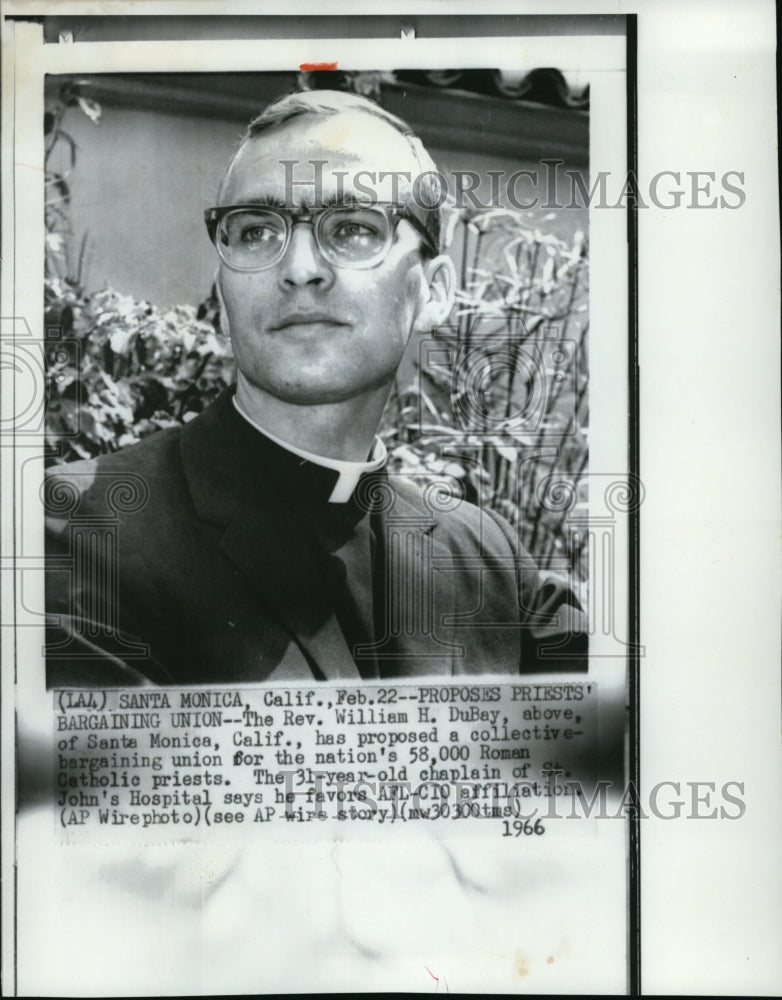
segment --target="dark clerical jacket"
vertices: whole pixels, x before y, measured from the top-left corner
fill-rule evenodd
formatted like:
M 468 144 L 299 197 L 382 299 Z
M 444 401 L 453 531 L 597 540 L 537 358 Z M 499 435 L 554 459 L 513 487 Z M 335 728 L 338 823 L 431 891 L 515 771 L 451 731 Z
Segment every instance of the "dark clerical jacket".
M 300 458 L 254 429 L 234 410 L 230 390 L 184 427 L 161 431 L 137 445 L 98 459 L 53 468 L 47 478 L 47 683 L 51 686 L 105 686 L 146 683 L 185 684 L 453 676 L 586 669 L 586 618 L 572 590 L 556 575 L 539 571 L 506 521 L 441 489 L 381 470 L 363 475 L 348 503 L 328 503 L 338 472 Z

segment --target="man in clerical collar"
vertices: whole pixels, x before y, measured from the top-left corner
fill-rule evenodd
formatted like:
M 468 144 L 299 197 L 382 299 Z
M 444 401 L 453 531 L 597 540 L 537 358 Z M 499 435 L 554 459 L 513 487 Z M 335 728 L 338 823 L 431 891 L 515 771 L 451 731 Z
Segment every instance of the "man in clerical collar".
M 555 577 L 541 575 L 506 521 L 454 498 L 439 504 L 413 484 L 385 473 L 385 450 L 376 433 L 400 361 L 412 335 L 429 332 L 448 317 L 456 284 L 451 258 L 440 252 L 440 192 L 434 163 L 408 126 L 370 101 L 352 94 L 319 91 L 282 98 L 252 122 L 220 185 L 217 205 L 204 215 L 219 261 L 217 284 L 223 330 L 230 336 L 237 368 L 236 386 L 185 427 L 167 430 L 115 455 L 56 469 L 49 483 L 48 684 L 205 683 L 500 674 L 585 668 L 586 636 L 583 614 L 571 590 Z

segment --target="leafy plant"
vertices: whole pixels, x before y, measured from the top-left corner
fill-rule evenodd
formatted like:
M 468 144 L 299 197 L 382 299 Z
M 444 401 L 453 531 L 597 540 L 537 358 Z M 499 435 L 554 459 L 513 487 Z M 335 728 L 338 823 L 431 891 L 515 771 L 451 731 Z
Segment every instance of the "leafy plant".
M 229 343 L 208 322 L 198 319 L 194 306 L 178 306 L 165 313 L 147 303 L 108 289 L 86 296 L 74 283 L 51 278 L 46 280 L 47 313 L 60 319 L 60 325 L 47 328 L 48 376 L 47 441 L 52 447 L 51 460 L 62 461 L 96 456 L 134 443 L 161 428 L 186 422 L 207 406 L 233 378 L 234 367 Z
M 568 517 L 586 511 L 587 423 L 588 250 L 584 234 L 576 233 L 573 246 L 525 225 L 524 213 L 498 209 L 482 211 L 464 210 L 452 222 L 452 243 L 459 247 L 460 287 L 451 324 L 436 334 L 435 363 L 417 367 L 413 383 L 395 392 L 383 431 L 394 468 L 428 478 L 448 478 L 466 498 L 498 511 L 518 529 L 522 541 L 544 567 L 571 568 L 582 581 L 589 575 L 585 548 L 572 551 Z
M 45 239 L 45 272 L 48 277 L 65 277 L 71 275 L 72 270 L 67 254 L 73 242 L 73 233 L 69 210 L 71 197 L 69 178 L 76 165 L 78 146 L 71 134 L 65 130 L 63 123 L 69 109 L 78 109 L 96 126 L 100 121 L 103 109 L 94 99 L 81 95 L 77 81 L 68 80 L 58 88 L 54 98 L 49 101 L 44 116 L 44 152 L 45 194 L 44 217 L 46 234 Z M 81 283 L 87 236 L 81 242 L 73 277 L 77 284 Z
M 81 93 L 78 81 L 66 80 L 49 99 L 44 119 L 46 200 L 45 204 L 46 262 L 44 295 L 47 357 L 47 403 L 46 432 L 49 463 L 92 457 L 133 444 L 159 429 L 185 422 L 206 407 L 233 378 L 233 361 L 227 339 L 220 336 L 216 323 L 207 322 L 204 307 L 178 306 L 164 313 L 149 303 L 107 289 L 88 295 L 82 288 L 86 236 L 82 239 L 75 267 L 67 255 L 74 239 L 70 216 L 70 176 L 76 164 L 78 146 L 63 124 L 70 109 L 78 109 L 97 126 L 103 111 L 98 103 Z

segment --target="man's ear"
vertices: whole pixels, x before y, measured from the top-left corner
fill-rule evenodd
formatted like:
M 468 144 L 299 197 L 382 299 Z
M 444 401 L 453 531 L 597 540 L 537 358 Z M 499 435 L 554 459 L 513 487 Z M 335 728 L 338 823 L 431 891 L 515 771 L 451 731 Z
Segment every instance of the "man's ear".
M 221 275 L 221 268 L 218 267 L 215 273 L 214 285 L 218 304 L 220 325 L 220 331 L 226 338 L 230 338 L 230 327 L 229 320 L 223 297 L 220 281 Z
M 420 333 L 427 333 L 443 323 L 451 312 L 455 296 L 456 282 L 456 271 L 451 257 L 447 255 L 440 255 L 433 259 L 424 261 L 423 266 L 423 288 L 422 300 L 414 321 L 413 330 Z

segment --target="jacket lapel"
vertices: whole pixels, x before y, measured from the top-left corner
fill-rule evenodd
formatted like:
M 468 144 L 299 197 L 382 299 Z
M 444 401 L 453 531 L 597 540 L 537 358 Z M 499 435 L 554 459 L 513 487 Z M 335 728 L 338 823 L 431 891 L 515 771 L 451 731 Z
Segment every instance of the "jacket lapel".
M 386 637 L 379 637 L 378 656 L 383 676 L 449 675 L 457 671 L 463 648 L 453 641 L 452 630 L 443 626 L 443 619 L 454 611 L 455 590 L 436 568 L 450 552 L 438 540 L 436 513 L 424 502 L 421 492 L 413 487 L 406 476 L 392 474 L 388 479 L 394 501 L 382 519 L 385 584 L 385 606 L 390 612 L 386 624 Z
M 183 428 L 181 450 L 183 467 L 198 517 L 224 527 L 220 549 L 252 582 L 259 595 L 259 614 L 273 618 L 292 638 L 315 675 L 332 681 L 360 676 L 331 605 L 327 563 L 304 532 L 288 504 L 279 496 L 273 471 L 261 463 L 255 447 L 257 433 L 234 412 L 229 389 L 208 410 Z

